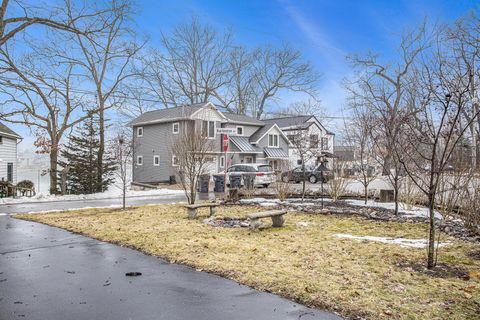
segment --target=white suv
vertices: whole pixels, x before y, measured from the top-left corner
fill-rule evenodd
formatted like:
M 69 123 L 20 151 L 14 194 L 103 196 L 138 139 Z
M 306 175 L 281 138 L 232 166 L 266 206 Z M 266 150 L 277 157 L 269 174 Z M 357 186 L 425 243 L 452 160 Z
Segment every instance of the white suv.
M 276 173 L 270 165 L 266 164 L 237 164 L 233 165 L 227 169 L 227 184 L 230 184 L 230 175 L 235 174 L 235 175 L 250 174 L 255 173 L 255 177 L 254 184 L 256 186 L 261 185 L 267 187 L 276 181 Z M 243 179 L 242 182 L 243 185 Z

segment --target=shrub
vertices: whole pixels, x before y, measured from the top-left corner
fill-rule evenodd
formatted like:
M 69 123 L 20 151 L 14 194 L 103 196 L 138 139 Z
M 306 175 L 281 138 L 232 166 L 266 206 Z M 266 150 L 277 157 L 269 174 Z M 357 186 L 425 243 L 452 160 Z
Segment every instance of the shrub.
M 32 181 L 28 180 L 23 180 L 17 183 L 17 187 L 32 189 L 33 189 L 34 185 L 34 183 Z

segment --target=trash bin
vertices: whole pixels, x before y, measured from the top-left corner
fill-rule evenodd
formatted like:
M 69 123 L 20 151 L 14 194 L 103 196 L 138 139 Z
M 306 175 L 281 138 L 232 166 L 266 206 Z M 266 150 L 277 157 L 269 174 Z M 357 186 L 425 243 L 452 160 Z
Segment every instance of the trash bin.
M 230 177 L 230 188 L 240 188 L 241 186 L 242 175 L 240 174 L 231 174 Z
M 172 185 L 176 184 L 176 179 L 175 175 L 171 175 L 173 176 L 169 176 L 169 184 Z
M 243 174 L 244 186 L 245 188 L 250 190 L 254 188 L 254 182 L 256 175 L 255 173 L 251 174 L 252 173 L 245 173 L 247 174 Z
M 202 175 L 199 177 L 198 186 L 198 192 L 203 193 L 208 193 L 209 191 L 209 187 L 210 175 Z
M 223 174 L 218 174 L 220 175 L 215 175 L 213 176 L 214 182 L 214 192 L 225 192 L 225 178 Z

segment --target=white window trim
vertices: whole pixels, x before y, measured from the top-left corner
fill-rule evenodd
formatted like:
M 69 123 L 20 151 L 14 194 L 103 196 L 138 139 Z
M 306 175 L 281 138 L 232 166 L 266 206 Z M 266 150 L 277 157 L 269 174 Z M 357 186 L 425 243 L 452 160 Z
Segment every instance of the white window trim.
M 279 134 L 268 134 L 268 147 L 275 148 L 279 148 L 280 143 L 279 142 Z M 276 136 L 277 138 L 277 145 L 270 145 L 270 136 Z M 272 142 L 274 142 L 274 138 L 272 138 Z
M 172 133 L 175 134 L 179 134 L 180 130 L 180 127 L 179 122 L 176 122 L 172 123 Z M 177 127 L 177 131 L 175 131 L 175 125 L 179 126 Z
M 236 126 L 236 135 L 239 136 L 244 136 L 244 129 L 245 131 L 244 126 Z M 242 130 L 242 134 L 238 134 L 238 128 L 241 128 Z
M 143 137 L 143 133 L 144 133 L 143 127 L 137 127 L 137 137 Z M 141 130 L 141 134 L 139 133 Z
M 174 155 L 172 155 L 172 166 L 176 167 L 180 166 L 177 164 L 176 165 L 174 160 L 177 158 L 177 162 L 178 160 L 179 159 Z
M 154 155 L 153 158 L 153 166 L 160 166 L 160 156 L 158 155 Z M 157 159 L 158 157 L 158 164 L 155 163 L 155 159 Z
M 141 155 L 137 155 L 136 164 L 138 166 L 142 166 L 143 164 L 143 156 Z M 141 159 L 141 163 L 139 163 L 139 159 Z
M 220 156 L 219 159 L 219 167 L 221 168 L 225 168 L 225 156 Z

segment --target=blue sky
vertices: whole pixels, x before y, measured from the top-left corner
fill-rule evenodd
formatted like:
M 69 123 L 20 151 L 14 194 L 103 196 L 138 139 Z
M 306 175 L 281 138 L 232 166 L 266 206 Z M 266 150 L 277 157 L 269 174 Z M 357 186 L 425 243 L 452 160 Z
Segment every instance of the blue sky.
M 139 2 L 141 6 L 138 25 L 148 35 L 153 43 L 158 41 L 160 30 L 167 31 L 177 24 L 188 20 L 192 15 L 196 15 L 204 22 L 219 28 L 232 27 L 236 35 L 236 40 L 243 45 L 253 46 L 270 43 L 278 45 L 287 42 L 304 53 L 305 59 L 309 60 L 322 75 L 319 91 L 323 106 L 333 115 L 340 115 L 344 102 L 344 92 L 340 85 L 341 80 L 349 75 L 350 69 L 345 57 L 352 53 L 360 53 L 371 50 L 379 53 L 388 60 L 394 56 L 398 43 L 398 35 L 406 28 L 413 28 L 427 16 L 431 22 L 450 22 L 464 15 L 470 10 L 479 8 L 479 2 L 458 0 L 444 1 L 346 1 L 302 0 L 225 1 L 207 0 L 201 1 L 187 0 L 161 1 L 145 0 Z M 285 95 L 281 103 L 286 104 L 298 98 L 290 95 Z
M 414 28 L 428 15 L 430 22 L 450 22 L 464 15 L 470 10 L 479 9 L 479 1 L 452 0 L 448 1 L 372 1 L 276 0 L 250 1 L 214 0 L 176 0 L 170 1 L 138 0 L 138 7 L 136 21 L 139 31 L 149 37 L 151 46 L 158 45 L 160 31 L 168 32 L 176 25 L 190 20 L 192 15 L 197 16 L 201 21 L 219 29 L 230 27 L 234 30 L 236 42 L 249 47 L 266 44 L 279 45 L 286 42 L 295 48 L 302 51 L 306 60 L 310 61 L 322 76 L 319 86 L 320 98 L 324 106 L 332 116 L 341 116 L 345 98 L 345 94 L 340 84 L 343 78 L 348 77 L 351 71 L 345 57 L 349 54 L 366 52 L 370 50 L 380 53 L 386 60 L 393 59 L 398 43 L 398 35 L 406 28 Z M 20 149 L 31 149 L 32 140 L 27 129 L 17 125 L 11 127 L 27 139 L 20 145 Z M 278 103 L 285 106 L 299 98 L 294 95 L 285 93 Z

